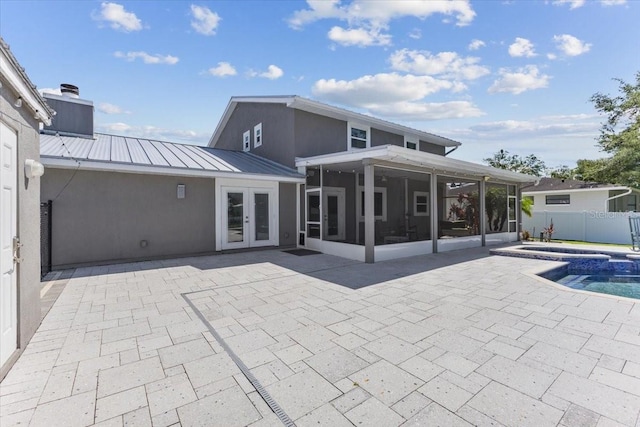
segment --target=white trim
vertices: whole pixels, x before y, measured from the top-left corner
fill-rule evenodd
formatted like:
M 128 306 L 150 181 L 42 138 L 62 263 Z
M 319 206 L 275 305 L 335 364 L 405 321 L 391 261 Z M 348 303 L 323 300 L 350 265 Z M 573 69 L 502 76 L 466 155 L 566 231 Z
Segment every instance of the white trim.
M 41 162 L 46 167 L 62 169 L 77 169 L 82 170 L 127 173 L 161 175 L 212 178 L 228 178 L 232 179 L 236 176 L 252 180 L 261 181 L 270 181 L 300 183 L 304 183 L 306 178 L 302 177 L 298 178 L 273 175 L 250 174 L 244 172 L 203 170 L 145 165 L 125 164 L 110 162 L 103 162 L 80 160 L 80 167 L 75 160 L 69 159 L 53 158 L 41 156 Z
M 533 176 L 505 170 L 425 152 L 408 150 L 403 147 L 388 145 L 383 145 L 370 148 L 322 155 L 304 158 L 296 158 L 296 167 L 305 166 L 309 167 L 360 161 L 367 159 L 386 161 L 415 166 L 425 169 L 425 172 L 442 175 L 453 174 L 463 177 L 471 177 L 478 180 L 485 176 L 499 180 L 505 180 L 511 183 L 529 183 L 538 179 Z
M 505 243 L 518 241 L 518 232 L 503 232 L 501 233 L 487 233 L 485 236 L 485 245 L 487 246 L 500 244 Z
M 260 147 L 261 146 L 263 142 L 262 123 L 260 123 L 254 126 L 254 148 Z
M 375 246 L 374 253 L 375 251 L 375 260 L 376 262 L 396 259 L 414 256 L 430 254 L 433 252 L 433 242 L 429 239 L 424 241 L 408 242 L 385 245 L 381 245 Z
M 242 144 L 242 150 L 245 152 L 249 152 L 251 147 L 251 134 L 250 130 L 248 130 L 243 133 Z
M 365 148 L 371 148 L 371 128 L 370 126 L 355 122 L 347 122 L 347 151 L 358 150 L 364 149 L 359 147 L 352 147 L 352 139 L 354 139 L 362 141 L 362 138 L 352 136 L 352 129 L 360 130 L 366 132 L 366 136 L 364 140 L 365 144 Z
M 454 250 L 471 248 L 478 247 L 482 247 L 481 235 L 473 235 L 475 236 L 459 237 L 447 239 L 437 239 L 437 252 L 445 252 Z
M 226 126 L 232 115 L 238 103 L 284 104 L 287 107 L 296 109 L 347 122 L 351 121 L 365 123 L 374 128 L 400 135 L 407 134 L 414 134 L 420 139 L 429 143 L 447 147 L 453 147 L 460 146 L 461 143 L 444 137 L 377 118 L 358 113 L 297 96 L 292 95 L 288 96 L 266 96 L 232 97 L 229 102 L 222 117 L 209 141 L 209 146 L 214 147 L 218 142 L 223 130 Z
M 41 121 L 47 125 L 51 125 L 51 118 L 47 113 L 50 109 L 45 103 L 41 102 L 29 87 L 28 84 L 13 65 L 4 48 L 0 48 L 1 55 L 0 56 L 0 74 L 6 79 L 8 83 L 17 93 L 16 95 L 22 98 L 23 102 L 27 104 L 34 113 L 37 113 L 38 120 Z
M 574 188 L 554 190 L 536 190 L 522 191 L 522 195 L 540 195 L 548 193 L 554 193 L 559 194 L 575 192 L 579 192 L 598 191 L 628 190 L 637 191 L 637 190 L 624 186 L 610 186 L 606 187 L 582 188 Z
M 365 262 L 365 246 L 359 245 L 322 240 L 315 238 L 306 238 L 306 247 L 309 249 L 319 251 L 323 253 L 361 262 Z
M 374 193 L 382 193 L 382 215 L 374 216 L 375 220 L 387 221 L 387 187 L 374 187 Z M 364 216 L 362 210 L 362 206 L 364 194 L 364 186 L 358 186 L 357 190 L 357 202 L 356 211 L 359 222 L 364 222 Z M 375 201 L 375 195 L 374 197 L 374 203 Z
M 418 217 L 425 217 L 430 216 L 430 193 L 425 191 L 413 191 L 413 216 Z M 426 207 L 426 212 L 417 212 L 417 208 L 418 203 L 416 198 L 421 196 L 427 198 Z
M 411 149 L 411 150 L 420 151 L 419 142 L 419 138 L 409 135 L 405 135 L 404 138 L 404 148 Z M 408 143 L 415 144 L 415 148 L 412 148 L 408 147 Z

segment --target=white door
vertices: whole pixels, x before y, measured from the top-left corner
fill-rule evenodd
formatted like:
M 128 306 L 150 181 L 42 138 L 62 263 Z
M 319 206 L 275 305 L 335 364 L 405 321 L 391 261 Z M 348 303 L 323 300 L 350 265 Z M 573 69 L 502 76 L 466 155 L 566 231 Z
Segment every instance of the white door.
M 269 189 L 233 187 L 222 187 L 222 249 L 233 249 L 277 245 L 276 230 L 274 222 L 277 218 L 275 207 L 275 200 L 273 191 Z
M 336 187 L 326 187 L 322 189 L 323 197 L 323 239 L 328 240 L 341 241 L 345 240 L 345 189 Z
M 4 124 L 0 122 L 0 271 L 0 367 L 4 364 L 17 348 L 17 280 L 15 270 L 13 241 L 16 236 L 17 225 L 17 136 L 15 132 Z

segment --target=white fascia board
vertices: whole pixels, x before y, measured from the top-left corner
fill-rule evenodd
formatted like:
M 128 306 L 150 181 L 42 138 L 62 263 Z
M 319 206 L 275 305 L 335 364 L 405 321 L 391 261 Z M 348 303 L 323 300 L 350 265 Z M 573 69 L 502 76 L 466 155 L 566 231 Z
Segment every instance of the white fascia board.
M 51 125 L 51 118 L 47 113 L 50 109 L 50 107 L 40 101 L 33 93 L 28 84 L 14 67 L 12 62 L 6 55 L 4 49 L 0 49 L 0 72 L 7 80 L 17 94 L 33 111 L 41 121 L 47 125 Z
M 80 160 L 79 162 L 72 159 L 56 158 L 41 156 L 41 161 L 46 168 L 67 169 L 77 169 L 81 170 L 125 173 L 191 177 L 210 178 L 238 178 L 255 180 L 297 183 L 306 183 L 305 177 L 289 177 L 274 175 L 253 174 L 240 172 L 203 170 L 180 168 L 126 164 Z
M 585 192 L 606 191 L 617 190 L 626 191 L 630 189 L 629 187 L 619 186 L 611 186 L 609 187 L 583 188 L 562 189 L 556 190 L 533 190 L 523 191 L 523 195 L 552 194 L 563 194 L 577 192 Z
M 367 149 L 353 150 L 345 152 L 296 159 L 296 167 L 305 166 L 316 166 L 374 159 L 385 160 L 401 164 L 406 164 L 423 167 L 426 171 L 444 175 L 448 173 L 478 177 L 486 176 L 511 182 L 523 183 L 532 182 L 539 178 L 533 176 L 504 170 L 446 157 L 434 154 L 417 151 L 395 146 L 386 145 Z
M 461 146 L 461 143 L 450 139 L 381 119 L 352 111 L 296 96 L 289 105 L 290 107 L 338 119 L 340 120 L 362 122 L 371 126 L 377 129 L 389 131 L 403 136 L 407 134 L 415 136 L 421 140 L 447 147 Z

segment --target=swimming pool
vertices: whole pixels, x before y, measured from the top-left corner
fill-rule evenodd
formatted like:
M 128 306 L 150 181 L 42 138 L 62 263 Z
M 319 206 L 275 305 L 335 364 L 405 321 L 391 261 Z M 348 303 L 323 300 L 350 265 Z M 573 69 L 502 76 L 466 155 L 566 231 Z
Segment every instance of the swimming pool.
M 534 245 L 522 245 L 518 246 L 491 250 L 492 254 L 543 260 L 562 261 L 564 265 L 538 275 L 567 287 L 573 289 L 640 299 L 640 255 L 635 253 L 628 253 L 617 251 L 601 251 L 570 247 Z
M 640 299 L 640 274 L 631 272 L 602 271 L 602 272 L 569 271 L 568 267 L 565 266 L 540 274 L 540 276 L 572 289 L 582 290 L 606 294 L 626 297 Z

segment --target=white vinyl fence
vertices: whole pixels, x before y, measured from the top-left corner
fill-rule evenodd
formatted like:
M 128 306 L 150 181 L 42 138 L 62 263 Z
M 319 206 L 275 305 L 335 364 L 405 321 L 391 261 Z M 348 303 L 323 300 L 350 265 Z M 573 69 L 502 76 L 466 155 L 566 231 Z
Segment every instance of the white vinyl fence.
M 583 211 L 579 212 L 557 212 L 539 211 L 533 213 L 533 217 L 522 216 L 522 230 L 530 233 L 532 238 L 538 240 L 542 231 L 553 221 L 554 229 L 553 238 L 564 240 L 577 240 L 598 243 L 604 243 L 631 244 L 629 216 L 640 216 L 640 213 Z

